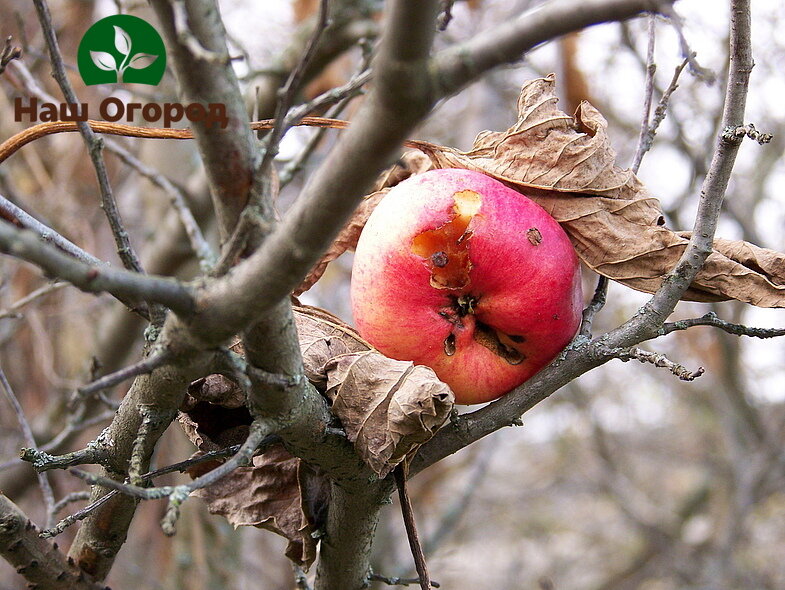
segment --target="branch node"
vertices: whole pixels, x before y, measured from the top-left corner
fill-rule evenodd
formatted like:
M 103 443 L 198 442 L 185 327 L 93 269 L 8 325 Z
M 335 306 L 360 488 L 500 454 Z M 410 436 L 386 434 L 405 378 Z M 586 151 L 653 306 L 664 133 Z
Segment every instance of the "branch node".
M 760 145 L 768 144 L 772 141 L 773 135 L 769 133 L 765 133 L 758 131 L 752 123 L 744 125 L 726 127 L 721 134 L 721 139 L 726 142 L 736 145 L 740 145 L 745 136 L 755 141 Z

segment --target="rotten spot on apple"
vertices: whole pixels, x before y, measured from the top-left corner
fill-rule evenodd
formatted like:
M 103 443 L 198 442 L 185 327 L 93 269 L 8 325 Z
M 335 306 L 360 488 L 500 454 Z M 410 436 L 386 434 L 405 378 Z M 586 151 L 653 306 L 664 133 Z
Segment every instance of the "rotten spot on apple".
M 551 361 L 569 342 L 579 327 L 582 305 L 578 259 L 567 235 L 547 212 L 525 196 L 484 174 L 467 170 L 440 169 L 413 176 L 392 188 L 369 218 L 356 247 L 351 288 L 353 316 L 360 335 L 386 356 L 429 366 L 454 391 L 457 403 L 472 404 L 495 399 L 517 387 Z
M 468 284 L 471 265 L 468 253 L 471 235 L 470 223 L 481 207 L 481 195 L 471 190 L 462 190 L 453 195 L 454 202 L 452 219 L 434 229 L 424 231 L 412 239 L 411 251 L 422 258 L 431 272 L 430 282 L 433 287 L 447 289 L 460 289 Z

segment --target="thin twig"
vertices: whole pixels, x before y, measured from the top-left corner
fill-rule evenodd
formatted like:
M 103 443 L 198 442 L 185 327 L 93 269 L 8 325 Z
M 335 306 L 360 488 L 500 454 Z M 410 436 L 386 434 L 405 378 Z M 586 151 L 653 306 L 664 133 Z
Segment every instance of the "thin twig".
M 708 84 L 712 84 L 716 79 L 716 74 L 711 70 L 700 65 L 696 60 L 697 53 L 692 50 L 684 32 L 683 23 L 681 18 L 672 6 L 668 4 L 663 4 L 660 9 L 661 13 L 668 17 L 679 39 L 682 56 L 688 63 L 690 71 L 694 76 L 704 81 Z
M 0 251 L 34 264 L 50 276 L 65 280 L 85 291 L 95 293 L 106 292 L 110 293 L 128 305 L 128 301 L 149 301 L 159 303 L 180 314 L 190 315 L 194 312 L 195 303 L 192 289 L 174 279 L 145 275 L 122 269 L 114 268 L 105 264 L 92 264 L 81 261 L 61 252 L 57 247 L 42 242 L 36 234 L 28 230 L 21 230 L 7 223 L 0 222 Z
M 363 86 L 369 82 L 372 78 L 373 74 L 372 70 L 367 68 L 363 68 L 360 72 L 351 78 L 344 84 L 328 90 L 309 101 L 291 108 L 286 115 L 284 124 L 287 128 L 300 123 L 304 119 L 308 116 L 330 106 L 342 101 L 349 97 L 357 96 L 361 91 Z
M 107 265 L 109 264 L 93 256 L 48 226 L 38 220 L 0 194 L 0 216 L 6 219 L 21 228 L 30 230 L 36 234 L 45 242 L 50 243 L 71 256 L 87 264 L 94 265 Z
M 294 100 L 295 94 L 299 89 L 307 67 L 314 56 L 319 43 L 325 30 L 329 25 L 329 16 L 330 0 L 321 0 L 317 22 L 313 34 L 309 40 L 300 59 L 291 72 L 285 84 L 278 92 L 278 100 L 274 118 L 275 122 L 272 130 L 268 135 L 265 149 L 265 153 L 260 166 L 260 174 L 267 174 L 277 153 L 280 141 L 294 122 L 287 120 L 287 114 Z
M 78 125 L 80 132 L 84 138 L 97 176 L 101 197 L 102 205 L 113 234 L 117 248 L 117 252 L 124 265 L 127 269 L 140 273 L 144 272 L 142 266 L 132 246 L 127 232 L 124 227 L 109 181 L 105 163 L 102 153 L 103 145 L 102 139 L 95 134 L 87 123 L 79 120 Z M 56 36 L 55 30 L 46 0 L 33 0 L 47 45 L 52 67 L 52 73 L 68 103 L 75 104 L 79 102 L 67 75 L 65 66 Z
M 52 455 L 33 446 L 22 448 L 20 452 L 20 460 L 30 463 L 36 471 L 40 473 L 54 469 L 65 469 L 74 465 L 101 464 L 108 458 L 107 448 L 103 445 L 100 434 L 97 439 L 81 449 L 61 455 Z
M 19 299 L 7 308 L 0 311 L 0 319 L 11 318 L 16 318 L 20 316 L 19 312 L 22 308 L 38 299 L 55 291 L 59 290 L 68 285 L 68 283 L 62 282 L 54 282 L 43 286 L 33 291 L 27 295 Z
M 53 507 L 53 513 L 55 515 L 61 511 L 67 506 L 72 503 L 89 500 L 90 498 L 90 492 L 82 491 L 80 492 L 73 492 L 68 494 L 59 500 Z
M 134 364 L 104 376 L 88 384 L 78 388 L 78 392 L 82 395 L 87 396 L 114 386 L 130 378 L 143 374 L 147 374 L 160 367 L 170 360 L 171 356 L 167 349 L 161 349 L 154 352 L 147 357 Z
M 637 162 L 639 166 L 645 153 L 649 151 L 653 143 L 657 131 L 660 125 L 665 118 L 669 101 L 672 94 L 678 87 L 678 81 L 682 72 L 689 62 L 686 58 L 681 64 L 676 67 L 673 76 L 669 85 L 663 93 L 654 112 L 654 114 L 642 139 L 642 143 L 639 145 L 640 153 L 640 158 Z M 637 173 L 637 168 L 633 170 Z
M 12 388 L 1 366 L 0 368 L 0 385 L 6 398 L 12 407 L 16 416 L 24 437 L 25 443 L 30 447 L 36 447 L 36 442 L 30 426 L 27 420 L 22 407 L 14 393 Z M 37 474 L 39 484 L 44 499 L 47 512 L 47 526 L 50 526 L 55 514 L 55 504 L 54 494 L 47 475 L 38 471 Z
M 676 331 L 685 330 L 697 326 L 709 326 L 718 328 L 730 334 L 753 337 L 764 339 L 785 336 L 785 328 L 757 328 L 731 323 L 721 319 L 713 312 L 710 312 L 698 318 L 686 319 L 664 324 L 659 332 L 663 335 Z
M 302 169 L 306 162 L 311 156 L 327 132 L 327 128 L 317 128 L 300 151 L 287 165 L 283 167 L 279 173 L 279 185 L 282 190 Z M 327 117 L 331 118 L 338 117 L 355 96 L 349 95 L 335 105 L 326 113 Z
M 704 374 L 705 370 L 702 366 L 693 372 L 683 366 L 669 359 L 664 354 L 646 351 L 636 347 L 630 347 L 626 348 L 598 348 L 611 358 L 617 358 L 625 362 L 632 360 L 637 360 L 644 364 L 648 363 L 661 368 L 665 368 L 681 380 L 686 381 L 691 381 L 699 377 Z
M 19 58 L 22 53 L 22 48 L 12 45 L 13 36 L 8 36 L 5 41 L 2 51 L 0 54 L 0 75 L 4 72 L 8 64 L 12 61 Z
M 192 213 L 183 190 L 165 176 L 142 162 L 118 143 L 109 139 L 105 139 L 106 148 L 117 156 L 125 163 L 164 191 L 169 197 L 173 207 L 178 214 L 181 222 L 202 270 L 207 272 L 215 262 L 216 256 L 203 234 Z
M 641 161 L 646 150 L 644 149 L 645 139 L 648 133 L 650 125 L 649 123 L 654 90 L 654 78 L 656 70 L 656 65 L 654 62 L 654 57 L 656 33 L 656 14 L 650 14 L 648 20 L 648 43 L 646 63 L 646 77 L 644 93 L 644 104 L 638 144 L 631 168 L 634 173 L 637 173 L 640 167 Z
M 418 535 L 413 511 L 406 487 L 406 474 L 403 464 L 399 464 L 394 470 L 394 476 L 400 500 L 403 519 L 411 551 L 414 559 L 416 571 L 419 577 L 419 584 L 423 590 L 430 590 L 432 587 L 429 576 L 425 557 Z
M 213 484 L 234 471 L 239 467 L 247 466 L 260 445 L 267 443 L 267 427 L 258 421 L 254 421 L 250 426 L 247 439 L 232 458 L 189 483 L 173 486 L 165 486 L 149 488 L 120 482 L 113 479 L 89 473 L 73 468 L 68 469 L 69 473 L 93 485 L 98 485 L 115 490 L 128 496 L 145 500 L 152 500 L 169 497 L 169 505 L 162 521 L 162 527 L 167 535 L 174 534 L 174 524 L 179 516 L 180 506 L 190 493 Z
M 182 472 L 190 467 L 204 462 L 216 460 L 237 453 L 241 445 L 237 444 L 217 451 L 213 451 L 160 469 L 149 472 L 143 475 L 145 482 L 149 482 L 152 478 L 177 471 Z M 53 537 L 58 535 L 74 523 L 82 520 L 114 496 L 121 492 L 112 489 L 105 495 L 84 508 L 60 521 L 56 526 L 41 533 L 43 537 Z M 279 437 L 268 437 L 270 440 L 269 445 L 279 441 Z M 260 448 L 269 442 L 264 441 Z
M 390 585 L 408 586 L 421 583 L 419 578 L 412 578 L 390 577 L 375 573 L 371 573 L 369 576 L 369 581 L 375 581 Z M 440 588 L 441 586 L 437 581 L 430 581 L 431 588 Z
M 607 277 L 599 274 L 598 282 L 592 299 L 588 306 L 583 310 L 581 327 L 579 334 L 584 337 L 589 338 L 591 337 L 592 324 L 595 316 L 604 306 L 606 302 L 609 281 Z

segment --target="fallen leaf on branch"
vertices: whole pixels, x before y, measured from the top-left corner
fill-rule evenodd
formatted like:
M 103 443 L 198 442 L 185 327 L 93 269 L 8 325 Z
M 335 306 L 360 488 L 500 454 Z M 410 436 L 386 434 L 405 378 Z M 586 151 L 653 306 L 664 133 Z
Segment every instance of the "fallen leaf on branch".
M 607 123 L 600 113 L 587 102 L 582 103 L 573 118 L 556 107 L 555 76 L 529 81 L 523 86 L 518 104 L 518 122 L 505 132 L 483 132 L 476 138 L 474 148 L 466 153 L 421 141 L 418 147 L 431 158 L 435 168 L 464 168 L 483 172 L 512 186 L 536 201 L 561 223 L 584 263 L 600 274 L 637 290 L 652 293 L 659 288 L 665 275 L 673 269 L 687 245 L 688 239 L 664 226 L 664 218 L 659 201 L 649 193 L 632 171 L 615 166 L 615 154 L 607 135 Z M 785 274 L 782 254 L 743 242 L 716 240 L 716 249 L 683 298 L 698 301 L 718 301 L 734 299 L 762 307 L 785 307 Z
M 240 468 L 214 484 L 193 493 L 205 501 L 211 513 L 223 516 L 234 526 L 253 526 L 269 530 L 283 536 L 289 540 L 285 555 L 294 562 L 308 568 L 315 560 L 317 540 L 313 534 L 323 523 L 329 492 L 327 480 L 314 472 L 312 468 L 286 451 L 282 445 L 275 445 L 253 459 L 253 466 Z
M 322 310 L 306 308 L 295 308 L 295 315 L 307 376 L 333 401 L 332 411 L 340 420 L 350 440 L 365 463 L 381 477 L 385 477 L 396 465 L 415 452 L 420 445 L 430 439 L 447 418 L 454 402 L 453 395 L 448 386 L 438 380 L 430 368 L 390 359 L 370 347 L 352 328 Z
M 358 454 L 379 477 L 384 477 L 399 463 L 412 455 L 444 423 L 453 405 L 453 393 L 429 368 L 387 358 L 371 348 L 353 329 L 328 312 L 314 307 L 298 306 L 294 308 L 306 376 L 331 401 L 333 413 L 338 417 Z M 329 499 L 327 479 L 299 459 L 290 455 L 280 444 L 253 458 L 253 466 L 239 469 L 220 481 L 194 493 L 206 502 L 211 513 L 223 515 L 235 526 L 255 526 L 273 531 L 288 539 L 287 557 L 307 568 L 315 559 L 317 539 L 313 534 L 320 528 Z M 180 422 L 190 440 L 204 453 L 244 442 L 251 420 L 241 389 L 231 380 L 221 375 L 211 375 L 192 383 L 181 410 Z M 216 461 L 196 466 L 190 473 L 195 478 L 217 467 Z M 242 354 L 241 346 L 234 345 L 235 352 Z

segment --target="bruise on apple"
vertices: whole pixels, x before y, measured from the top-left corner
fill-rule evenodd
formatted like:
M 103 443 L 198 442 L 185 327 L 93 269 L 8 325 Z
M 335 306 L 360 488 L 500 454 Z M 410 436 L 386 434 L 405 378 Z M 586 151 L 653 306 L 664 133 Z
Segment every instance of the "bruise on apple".
M 426 266 L 431 271 L 430 286 L 441 289 L 463 289 L 469 284 L 469 273 L 471 269 L 471 263 L 469 259 L 469 245 L 472 232 L 469 226 L 473 218 L 479 211 L 481 204 L 481 194 L 471 190 L 457 191 L 453 196 L 454 202 L 452 217 L 444 224 L 434 229 L 424 231 L 412 239 L 411 251 L 423 259 Z
M 435 229 L 423 231 L 412 239 L 411 251 L 422 259 L 431 274 L 430 283 L 433 288 L 460 291 L 470 287 L 470 273 L 472 266 L 469 256 L 469 248 L 472 235 L 471 222 L 480 211 L 482 195 L 469 189 L 456 192 L 453 196 L 454 202 L 451 219 Z M 475 316 L 473 335 L 474 340 L 512 365 L 518 365 L 527 357 L 517 349 L 516 345 L 522 344 L 526 339 L 522 336 L 505 334 L 479 321 Z M 450 297 L 451 305 L 439 311 L 439 315 L 459 329 L 463 327 L 462 317 L 475 314 L 475 307 L 479 302 L 479 297 L 471 294 L 463 293 Z M 444 341 L 444 354 L 452 357 L 456 352 L 456 337 L 452 331 Z M 538 228 L 531 228 L 526 235 L 533 245 L 537 245 L 543 240 Z

